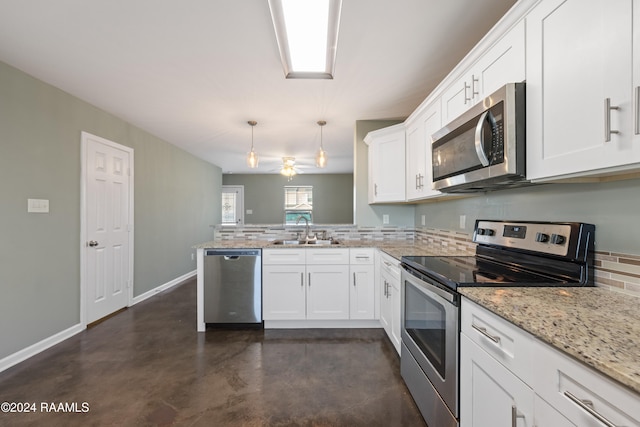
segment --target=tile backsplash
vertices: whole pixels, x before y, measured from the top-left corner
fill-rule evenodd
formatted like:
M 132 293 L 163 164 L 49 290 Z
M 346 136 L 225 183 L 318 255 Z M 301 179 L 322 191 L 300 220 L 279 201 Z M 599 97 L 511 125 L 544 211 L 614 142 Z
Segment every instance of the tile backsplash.
M 327 237 L 332 237 L 336 240 L 379 243 L 404 243 L 425 245 L 434 248 L 441 247 L 445 250 L 468 254 L 474 253 L 475 246 L 470 235 L 462 232 L 421 227 L 400 227 L 392 226 L 370 227 L 360 227 L 353 225 L 313 225 L 310 231 L 321 234 L 325 233 Z M 596 251 L 595 258 L 595 282 L 597 286 L 621 292 L 640 297 L 640 255 L 624 254 L 614 252 Z M 218 241 L 249 240 L 270 240 L 294 238 L 303 228 L 296 226 L 270 225 L 219 226 L 214 226 L 214 240 Z

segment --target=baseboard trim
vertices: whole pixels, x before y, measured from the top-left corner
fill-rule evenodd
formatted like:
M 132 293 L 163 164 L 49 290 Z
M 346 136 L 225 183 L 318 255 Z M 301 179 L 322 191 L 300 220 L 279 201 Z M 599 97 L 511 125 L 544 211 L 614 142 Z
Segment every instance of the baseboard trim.
M 196 276 L 196 270 L 187 273 L 166 283 L 148 291 L 140 295 L 133 298 L 131 305 L 132 306 L 152 297 L 157 294 L 180 284 Z
M 319 328 L 339 328 L 343 329 L 354 328 L 383 328 L 379 320 L 264 320 L 264 329 L 296 329 Z
M 0 372 L 1 372 L 23 361 L 34 356 L 43 351 L 48 349 L 65 340 L 85 330 L 87 328 L 81 324 L 77 324 L 56 334 L 55 334 L 6 357 L 0 360 Z

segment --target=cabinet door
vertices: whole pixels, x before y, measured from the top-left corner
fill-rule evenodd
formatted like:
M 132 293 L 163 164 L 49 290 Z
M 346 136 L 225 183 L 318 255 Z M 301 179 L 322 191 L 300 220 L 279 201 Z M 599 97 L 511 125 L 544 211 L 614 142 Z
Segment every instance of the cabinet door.
M 264 320 L 275 320 L 306 319 L 306 288 L 305 265 L 263 265 L 263 314 Z
M 477 80 L 478 90 L 478 94 L 474 100 L 474 104 L 490 95 L 498 89 L 508 83 L 524 81 L 526 77 L 525 44 L 525 21 L 523 20 L 508 32 L 480 58 L 474 67 L 472 78 Z
M 389 289 L 390 285 L 388 277 L 383 270 L 380 274 L 381 281 L 380 288 L 380 321 L 384 330 L 389 338 L 391 339 L 392 334 L 391 329 L 391 319 L 392 313 L 391 304 L 390 293 Z
M 375 297 L 374 274 L 374 265 L 351 265 L 350 270 L 351 275 L 350 296 L 349 300 L 350 306 L 349 314 L 351 319 L 375 319 Z
M 370 164 L 370 197 L 369 199 L 370 203 L 382 202 L 396 202 L 405 200 L 405 132 L 404 127 L 396 125 L 392 132 L 388 132 L 374 136 L 369 146 Z
M 450 86 L 442 95 L 442 120 L 444 125 L 448 124 L 459 116 L 475 104 L 474 99 L 479 97 L 478 87 L 479 83 L 476 76 L 472 75 L 472 72 L 464 75 Z
M 533 411 L 534 393 L 529 387 L 468 338 L 465 334 L 461 334 L 460 363 L 460 427 L 494 427 L 533 426 Z
M 422 197 L 422 192 L 426 166 L 426 148 L 424 133 L 424 129 L 421 122 L 423 117 L 419 117 L 417 121 L 407 128 L 406 135 L 406 194 L 408 200 L 414 200 Z
M 390 296 L 391 314 L 390 318 L 391 322 L 391 334 L 390 338 L 395 347 L 398 354 L 400 354 L 401 334 L 401 306 L 402 302 L 401 299 L 400 284 L 397 280 L 390 283 L 389 290 Z
M 441 129 L 441 118 L 440 99 L 437 99 L 434 103 L 427 107 L 419 117 L 417 117 L 407 129 L 406 138 L 406 163 L 407 167 L 406 182 L 406 186 L 407 200 L 417 200 L 442 194 L 438 191 L 433 189 L 432 172 L 432 134 Z
M 569 174 L 584 174 L 590 171 L 638 162 L 640 155 L 640 146 L 632 147 L 631 133 L 632 25 L 633 0 L 608 1 L 604 0 L 542 0 L 527 17 L 527 178 L 538 179 Z M 605 135 L 606 122 L 610 122 L 610 129 L 619 132 Z M 617 110 L 605 109 L 607 98 Z
M 307 265 L 307 319 L 325 319 L 336 320 L 349 319 L 349 265 Z

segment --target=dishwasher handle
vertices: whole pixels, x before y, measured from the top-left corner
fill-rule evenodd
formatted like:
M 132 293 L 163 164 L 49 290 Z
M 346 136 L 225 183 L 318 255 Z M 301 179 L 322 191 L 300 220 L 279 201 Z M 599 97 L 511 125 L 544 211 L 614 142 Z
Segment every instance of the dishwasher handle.
M 236 259 L 242 256 L 261 256 L 261 249 L 204 249 L 204 256 L 223 256 L 227 259 Z

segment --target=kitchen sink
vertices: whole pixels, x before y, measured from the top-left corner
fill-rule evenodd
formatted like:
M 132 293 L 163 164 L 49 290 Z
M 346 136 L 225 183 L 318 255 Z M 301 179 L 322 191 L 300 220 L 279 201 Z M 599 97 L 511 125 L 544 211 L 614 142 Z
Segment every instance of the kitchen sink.
M 318 246 L 323 245 L 336 245 L 341 243 L 336 240 L 276 240 L 271 243 L 274 245 L 314 245 Z

